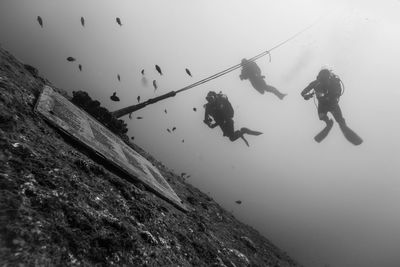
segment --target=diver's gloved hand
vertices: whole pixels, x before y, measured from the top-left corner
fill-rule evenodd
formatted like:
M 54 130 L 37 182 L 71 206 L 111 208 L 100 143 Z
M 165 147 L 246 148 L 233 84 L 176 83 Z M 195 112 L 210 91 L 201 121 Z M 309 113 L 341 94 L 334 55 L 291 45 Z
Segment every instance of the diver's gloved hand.
M 304 99 L 304 100 L 308 100 L 312 98 L 313 97 L 313 93 L 310 94 L 302 95 Z
M 215 122 L 215 123 L 210 122 L 206 124 L 208 125 L 207 126 L 212 129 L 218 126 L 219 124 Z
M 243 75 L 239 75 L 240 80 L 241 80 L 245 79 L 243 77 Z
M 213 128 L 217 125 L 216 124 L 212 124 L 212 121 L 210 120 L 205 120 L 203 121 L 209 128 Z

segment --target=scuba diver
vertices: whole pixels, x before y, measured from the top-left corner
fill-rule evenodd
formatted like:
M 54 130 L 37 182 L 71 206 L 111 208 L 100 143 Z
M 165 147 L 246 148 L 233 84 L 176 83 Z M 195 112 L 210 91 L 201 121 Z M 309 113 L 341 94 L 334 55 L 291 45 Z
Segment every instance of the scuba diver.
M 248 60 L 244 58 L 241 62 L 242 68 L 240 76 L 239 76 L 241 80 L 248 79 L 249 79 L 252 85 L 260 94 L 264 94 L 264 92 L 269 92 L 275 94 L 278 98 L 282 100 L 287 94 L 282 93 L 279 91 L 274 87 L 267 84 L 264 80 L 265 76 L 261 74 L 261 71 L 258 65 L 253 61 Z
M 326 123 L 326 127 L 314 137 L 314 140 L 319 143 L 327 136 L 333 125 L 333 120 L 328 117 L 327 113 L 330 112 L 334 117 L 346 139 L 354 145 L 360 145 L 363 141 L 358 135 L 347 126 L 338 103 L 340 97 L 343 93 L 342 84 L 341 79 L 329 70 L 325 68 L 318 73 L 316 80 L 312 82 L 301 92 L 301 96 L 307 101 L 315 95 L 318 101 L 318 118 Z
M 248 147 L 249 145 L 248 141 L 244 138 L 244 134 L 255 135 L 259 135 L 263 132 L 253 131 L 244 127 L 239 130 L 234 131 L 234 123 L 233 119 L 234 111 L 231 104 L 228 99 L 226 95 L 222 94 L 221 92 L 218 94 L 213 91 L 211 91 L 207 94 L 206 99 L 209 102 L 204 105 L 205 111 L 204 123 L 211 128 L 214 128 L 219 125 L 223 133 L 223 136 L 227 136 L 232 142 L 238 139 L 238 138 L 242 138 Z

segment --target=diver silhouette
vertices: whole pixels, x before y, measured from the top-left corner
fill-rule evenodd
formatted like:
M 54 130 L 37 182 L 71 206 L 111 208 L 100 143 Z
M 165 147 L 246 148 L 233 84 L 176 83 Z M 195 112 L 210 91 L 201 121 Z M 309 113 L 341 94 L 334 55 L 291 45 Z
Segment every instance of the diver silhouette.
M 272 86 L 267 84 L 264 79 L 265 79 L 265 76 L 261 74 L 261 70 L 257 64 L 253 61 L 248 60 L 244 58 L 241 62 L 242 68 L 241 73 L 239 76 L 241 80 L 248 79 L 252 85 L 260 94 L 264 94 L 264 92 L 269 92 L 275 94 L 278 98 L 282 100 L 287 94 L 282 93 Z
M 234 131 L 234 123 L 233 119 L 234 111 L 231 104 L 228 99 L 227 96 L 221 93 L 218 94 L 211 90 L 206 97 L 207 103 L 204 105 L 205 111 L 204 123 L 211 128 L 220 127 L 223 133 L 223 136 L 227 136 L 232 142 L 238 139 L 238 138 L 242 138 L 248 147 L 249 145 L 248 141 L 244 138 L 244 134 L 255 135 L 259 135 L 263 132 L 253 131 L 244 127 L 239 130 Z
M 327 136 L 333 125 L 333 120 L 328 117 L 327 113 L 330 112 L 334 117 L 346 139 L 354 145 L 360 145 L 363 141 L 355 132 L 348 127 L 342 114 L 339 104 L 339 100 L 343 91 L 341 79 L 329 70 L 324 68 L 319 73 L 316 79 L 307 86 L 301 93 L 302 97 L 307 101 L 315 95 L 318 101 L 318 118 L 326 123 L 326 127 L 314 137 L 315 141 L 320 142 Z

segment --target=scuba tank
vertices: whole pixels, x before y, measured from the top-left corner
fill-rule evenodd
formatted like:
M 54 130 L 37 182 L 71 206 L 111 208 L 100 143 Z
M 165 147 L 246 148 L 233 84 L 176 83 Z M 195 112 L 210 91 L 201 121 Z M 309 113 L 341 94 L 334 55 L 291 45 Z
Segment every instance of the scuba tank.
M 228 98 L 224 93 L 223 95 L 221 91 L 217 96 L 217 101 L 219 110 L 221 110 L 225 116 L 225 117 L 229 118 L 233 118 L 234 114 L 234 111 L 232 106 L 228 99 Z

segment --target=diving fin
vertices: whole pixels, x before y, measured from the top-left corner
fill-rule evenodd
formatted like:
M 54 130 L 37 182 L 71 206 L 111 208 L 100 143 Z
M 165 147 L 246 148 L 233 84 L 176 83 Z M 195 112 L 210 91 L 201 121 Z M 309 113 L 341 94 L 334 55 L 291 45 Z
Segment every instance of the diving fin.
M 244 137 L 243 134 L 241 137 L 247 146 L 249 147 L 249 143 L 248 142 Z
M 331 120 L 333 119 L 329 120 L 329 122 L 326 126 L 326 127 L 321 130 L 314 138 L 315 141 L 319 143 L 326 138 L 332 128 L 333 124 L 333 120 Z
M 348 141 L 354 145 L 359 145 L 364 142 L 363 141 L 361 137 L 359 136 L 351 129 L 346 125 L 340 125 L 340 129 L 341 129 L 343 134 Z
M 246 134 L 253 135 L 257 136 L 262 134 L 262 132 L 254 131 L 244 127 L 242 128 L 240 129 L 242 130 L 240 130 L 242 134 Z

